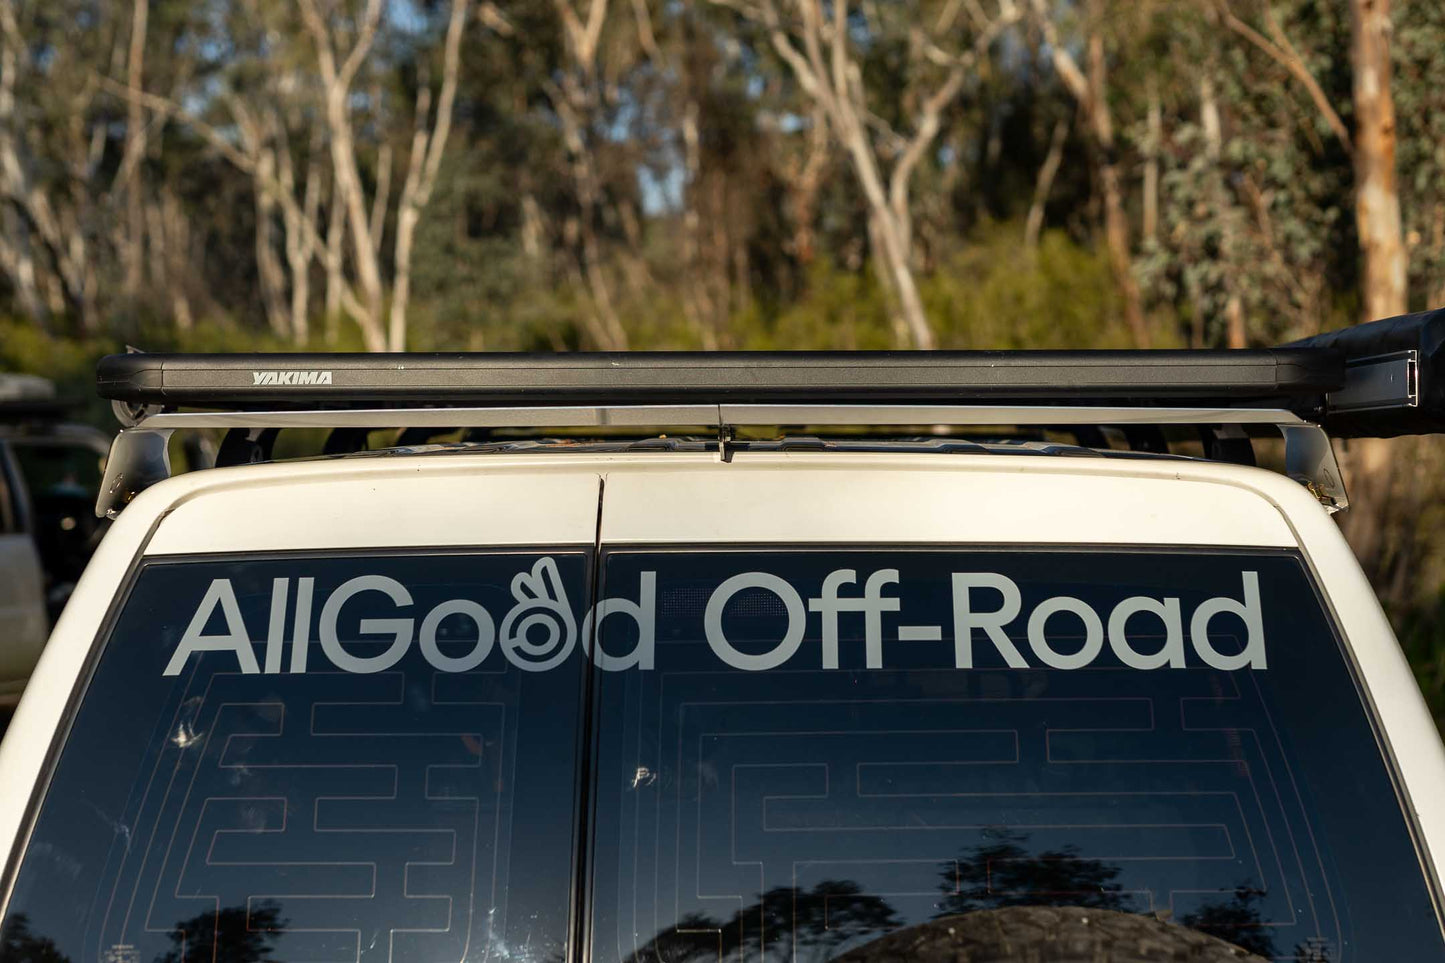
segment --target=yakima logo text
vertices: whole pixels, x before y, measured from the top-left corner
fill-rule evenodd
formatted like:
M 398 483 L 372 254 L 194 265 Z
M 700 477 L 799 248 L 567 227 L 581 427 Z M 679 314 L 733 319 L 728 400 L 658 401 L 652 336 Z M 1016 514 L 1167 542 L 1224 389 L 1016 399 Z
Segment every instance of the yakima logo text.
M 329 385 L 333 383 L 331 371 L 253 371 L 253 386 Z

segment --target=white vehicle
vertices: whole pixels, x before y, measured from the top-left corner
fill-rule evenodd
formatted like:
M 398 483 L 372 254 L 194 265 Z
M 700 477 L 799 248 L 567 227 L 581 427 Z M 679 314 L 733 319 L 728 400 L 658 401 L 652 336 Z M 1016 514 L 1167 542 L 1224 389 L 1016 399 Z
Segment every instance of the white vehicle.
M 78 507 L 99 488 L 99 465 L 106 448 L 95 449 L 97 431 L 61 421 L 69 407 L 57 400 L 52 382 L 35 376 L 0 373 L 0 731 L 22 692 L 45 643 L 50 625 L 49 613 L 58 611 L 85 560 L 68 567 L 52 563 L 75 560 L 78 553 L 66 537 L 72 532 L 80 537 L 96 529 L 96 522 Z M 34 490 L 35 472 L 72 457 L 77 449 L 89 452 L 95 484 L 68 492 Z M 63 481 L 64 473 L 52 472 L 55 482 Z M 69 527 L 62 517 L 68 511 Z
M 17 465 L 4 443 L 0 439 L 0 713 L 5 713 L 16 704 L 44 644 L 48 627 L 43 576 L 36 546 L 28 529 L 27 504 Z
M 1325 427 L 1345 435 L 1438 430 L 1443 416 L 1445 311 L 1362 327 L 1336 343 L 1248 352 L 507 356 L 123 356 L 102 362 L 101 385 L 127 422 L 112 448 L 100 509 L 117 517 L 60 619 L 0 750 L 0 961 L 492 961 L 627 963 L 857 960 L 1442 960 L 1440 856 L 1445 850 L 1445 751 L 1384 615 L 1330 516 L 1346 502 Z M 165 477 L 167 437 L 188 428 L 227 428 L 220 468 Z M 270 461 L 278 431 L 324 427 L 330 458 Z M 1283 437 L 1283 472 L 1242 464 L 1262 436 Z M 370 429 L 402 429 L 385 450 L 365 450 Z M 1185 435 L 1194 457 L 1167 453 Z

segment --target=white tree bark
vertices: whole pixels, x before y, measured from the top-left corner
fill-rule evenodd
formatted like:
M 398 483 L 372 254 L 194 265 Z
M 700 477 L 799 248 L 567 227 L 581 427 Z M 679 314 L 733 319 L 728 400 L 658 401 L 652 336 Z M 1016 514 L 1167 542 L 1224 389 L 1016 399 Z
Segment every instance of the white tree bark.
M 30 248 L 28 235 L 14 209 L 7 205 L 0 213 L 0 267 L 11 280 L 22 312 L 34 320 L 43 324 L 47 319 L 48 311 L 40 293 L 34 261 Z
M 334 176 L 330 177 L 327 207 L 327 229 L 324 247 L 324 266 L 326 278 L 324 306 L 327 344 L 333 346 L 337 343 L 339 333 L 336 329 L 346 284 L 343 271 L 343 253 L 346 229 L 344 206 L 339 199 Z
M 284 242 L 291 287 L 289 314 L 290 337 L 297 346 L 305 345 L 309 339 L 310 281 L 311 264 L 317 255 L 316 232 L 306 230 L 302 222 L 316 225 L 320 200 L 320 183 L 319 158 L 323 145 L 319 130 L 313 130 L 307 161 L 301 206 L 283 205 Z M 295 196 L 294 166 L 289 145 L 284 141 L 284 127 L 273 111 L 272 122 L 278 138 L 279 180 L 282 188 L 288 195 Z
M 1160 152 L 1163 139 L 1162 108 L 1156 79 L 1151 74 L 1147 87 L 1148 108 L 1147 119 L 1148 141 L 1146 147 L 1143 191 L 1142 240 L 1147 244 L 1157 241 L 1159 214 L 1160 162 Z
M 560 122 L 579 208 L 576 222 L 578 267 L 593 309 L 582 318 L 590 342 L 604 350 L 626 350 L 628 336 L 615 308 L 611 284 L 601 258 L 601 249 L 596 236 L 595 222 L 602 194 L 585 130 L 596 100 L 596 58 L 609 0 L 588 0 L 587 18 L 584 24 L 569 0 L 553 0 L 562 23 L 570 65 L 558 83 L 548 82 L 544 88 Z
M 382 8 L 381 0 L 367 0 L 357 37 L 339 65 L 329 27 L 312 0 L 300 0 L 302 20 L 312 37 L 323 87 L 324 106 L 335 185 L 334 192 L 345 210 L 348 232 L 352 242 L 352 265 L 361 290 L 361 299 L 343 297 L 343 305 L 361 330 L 366 349 L 383 352 L 388 344 L 383 319 L 384 292 L 380 260 L 372 236 L 364 191 L 357 163 L 356 144 L 350 117 L 350 96 L 353 83 L 374 42 Z
M 976 38 L 970 48 L 958 55 L 942 50 L 934 39 L 952 33 L 958 4 L 947 5 L 929 32 L 917 27 L 911 46 L 921 69 L 925 62 L 945 68 L 943 79 L 919 100 L 910 135 L 893 137 L 902 144 L 890 172 L 885 172 L 868 127 L 882 124 L 868 109 L 861 71 L 850 50 L 847 0 L 834 0 L 825 11 L 823 0 L 792 0 L 797 24 L 786 24 L 773 0 L 762 0 L 756 8 L 725 0 L 716 0 L 762 21 L 771 44 L 818 107 L 850 161 L 869 209 L 875 252 L 887 273 L 898 308 L 898 326 L 914 348 L 933 348 L 937 341 L 924 311 L 913 268 L 912 213 L 910 203 L 911 180 L 919 163 L 931 151 L 942 126 L 943 113 L 956 99 L 995 39 L 1020 17 L 1013 0 L 999 0 L 997 13 L 991 18 L 971 3 Z
M 405 350 L 407 309 L 410 290 L 412 253 L 416 229 L 424 209 L 430 200 L 449 135 L 458 77 L 460 44 L 468 12 L 468 0 L 453 0 L 444 46 L 442 81 L 435 118 L 428 131 L 431 96 L 430 88 L 424 85 L 419 92 L 416 107 L 416 124 L 407 171 L 398 206 L 396 236 L 393 261 L 395 270 L 388 338 L 388 350 L 399 351 Z
M 1044 221 L 1045 207 L 1054 180 L 1061 165 L 1070 124 L 1067 119 L 1060 119 L 1056 124 L 1052 133 L 1048 152 L 1037 176 L 1034 194 L 1025 227 L 1025 248 L 1031 251 L 1036 250 Z
M 124 269 L 124 286 L 127 297 L 134 303 L 140 293 L 145 255 L 145 226 L 143 188 L 141 165 L 147 146 L 146 118 L 143 105 L 133 100 L 127 103 L 126 139 L 121 169 L 125 177 L 128 235 L 121 250 L 121 258 Z M 143 89 L 144 58 L 150 0 L 134 0 L 128 56 L 128 85 L 136 89 Z
M 1088 67 L 1087 75 L 1079 66 L 1068 46 L 1059 37 L 1045 0 L 1031 0 L 1034 14 L 1049 49 L 1054 69 L 1063 84 L 1079 104 L 1094 142 L 1103 203 L 1105 240 L 1117 285 L 1123 298 L 1125 319 L 1137 348 L 1148 348 L 1152 342 L 1144 316 L 1139 286 L 1133 275 L 1129 225 L 1124 205 L 1122 177 L 1115 157 L 1114 125 L 1107 97 L 1106 62 L 1103 39 L 1097 28 L 1091 29 L 1085 39 Z
M 18 271 L 35 279 L 40 265 L 30 254 L 31 246 L 44 251 L 53 268 L 60 307 L 75 311 L 87 332 L 96 330 L 94 272 L 80 216 L 57 210 L 47 193 L 31 176 L 21 156 L 25 132 L 16 109 L 16 84 L 26 51 L 13 0 L 0 0 L 0 196 L 20 214 L 26 235 L 23 246 L 12 241 Z M 89 150 L 72 160 L 71 169 L 84 182 L 96 166 L 103 140 L 93 136 Z M 30 283 L 23 277 L 16 278 L 19 287 Z

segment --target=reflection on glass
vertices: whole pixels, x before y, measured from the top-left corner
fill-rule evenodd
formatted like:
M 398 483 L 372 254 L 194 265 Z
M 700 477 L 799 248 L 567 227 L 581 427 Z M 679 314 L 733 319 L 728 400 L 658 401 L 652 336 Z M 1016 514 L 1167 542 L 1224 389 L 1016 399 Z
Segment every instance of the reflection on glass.
M 777 958 L 786 948 L 787 958 L 802 963 L 822 963 L 832 957 L 839 946 L 895 928 L 901 921 L 885 900 L 862 893 L 854 882 L 824 880 L 808 891 L 782 887 L 768 892 L 724 921 L 694 913 L 680 918 L 675 927 L 638 949 L 628 963 L 689 963 L 693 961 L 736 958 L 748 947 L 757 945 L 771 950 L 771 958 Z
M 156 959 L 156 963 L 187 963 L 191 961 L 210 961 L 214 963 L 262 963 L 274 959 L 277 938 L 284 932 L 287 922 L 281 916 L 281 907 L 274 903 L 263 901 L 254 907 L 226 907 L 175 923 L 170 932 L 171 948 Z
M 60 952 L 51 938 L 39 935 L 32 930 L 29 918 L 23 913 L 14 913 L 7 917 L 4 926 L 0 930 L 0 959 L 8 963 L 70 963 L 69 958 Z
M 643 628 L 629 617 L 604 620 L 598 645 L 613 658 L 627 657 L 651 638 L 651 671 L 600 672 L 592 960 L 596 963 L 762 963 L 863 956 L 865 947 L 906 947 L 906 939 L 963 939 L 985 924 L 1019 926 L 1048 909 L 1058 925 L 1109 925 L 1240 949 L 1273 960 L 1338 960 L 1347 946 L 1363 960 L 1434 960 L 1442 949 L 1439 928 L 1400 807 L 1337 642 L 1298 559 L 1282 552 L 861 551 L 612 551 L 602 561 L 601 595 L 632 599 L 655 577 L 656 620 Z M 971 615 L 1002 611 L 1016 587 L 1018 618 L 1003 618 L 998 639 L 974 628 L 967 666 L 958 646 L 959 584 L 978 586 Z M 1177 634 L 1164 618 L 1131 617 L 1129 661 L 1104 637 L 1114 611 L 1167 611 L 1178 605 Z M 1031 633 L 1031 612 L 1048 605 L 1060 613 Z M 1097 630 L 1073 613 L 1098 612 Z
M 1124 893 L 1117 881 L 1122 872 L 1119 866 L 1080 857 L 1076 845 L 1032 855 L 1026 847 L 1030 837 L 1024 833 L 996 830 L 999 841 L 972 848 L 941 867 L 939 916 L 967 913 L 979 909 L 1013 906 L 1075 906 L 1123 911 L 1134 907 L 1133 895 Z

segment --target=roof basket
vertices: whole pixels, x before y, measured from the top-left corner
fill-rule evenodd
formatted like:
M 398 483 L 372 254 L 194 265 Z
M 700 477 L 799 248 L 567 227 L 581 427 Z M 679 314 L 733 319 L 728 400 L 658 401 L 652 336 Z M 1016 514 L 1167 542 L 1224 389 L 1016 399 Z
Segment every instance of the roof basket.
M 75 407 L 74 403 L 57 395 L 54 384 L 48 379 L 33 375 L 0 372 L 0 424 L 7 424 L 54 421 L 63 417 Z
M 265 460 L 279 428 L 330 428 L 329 451 L 351 451 L 367 429 L 702 428 L 717 435 L 717 449 L 725 458 L 734 428 L 753 426 L 1025 426 L 1085 428 L 1115 426 L 1159 435 L 1162 426 L 1197 426 L 1206 441 L 1206 456 L 1226 458 L 1252 433 L 1269 428 L 1286 440 L 1286 472 L 1304 483 L 1333 511 L 1347 507 L 1346 495 L 1324 426 L 1351 437 L 1445 430 L 1445 372 L 1432 379 L 1430 366 L 1445 350 L 1445 310 L 1383 321 L 1277 349 L 1222 351 L 779 352 L 536 354 L 415 354 L 115 355 L 101 360 L 97 384 L 125 426 L 114 444 L 96 512 L 112 516 L 139 491 L 170 473 L 165 447 L 172 431 L 188 428 L 228 429 L 222 451 L 235 461 Z

